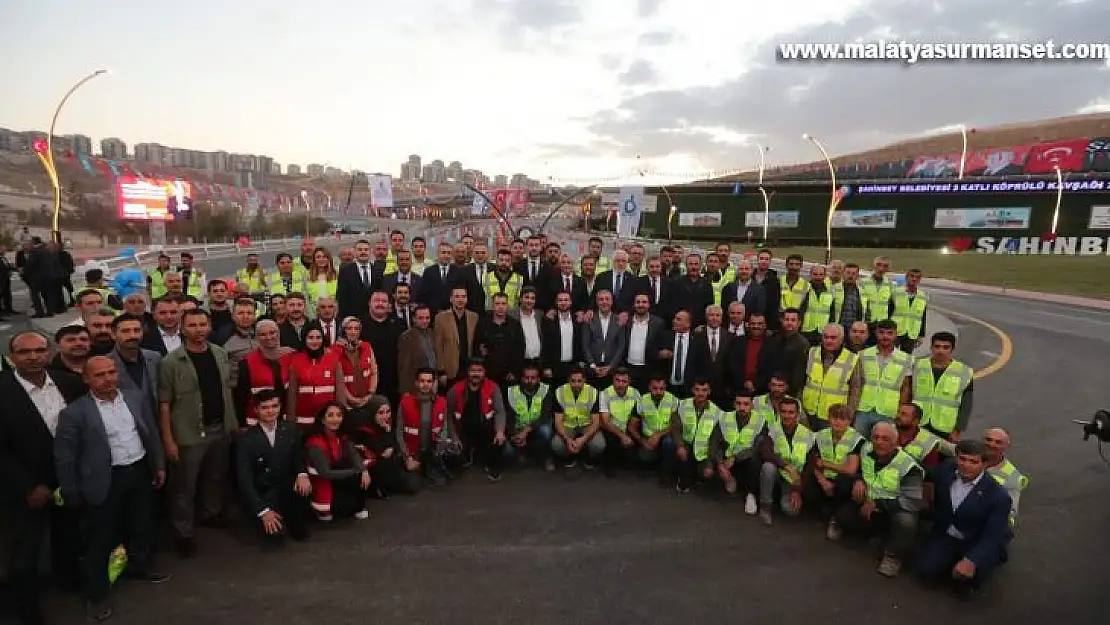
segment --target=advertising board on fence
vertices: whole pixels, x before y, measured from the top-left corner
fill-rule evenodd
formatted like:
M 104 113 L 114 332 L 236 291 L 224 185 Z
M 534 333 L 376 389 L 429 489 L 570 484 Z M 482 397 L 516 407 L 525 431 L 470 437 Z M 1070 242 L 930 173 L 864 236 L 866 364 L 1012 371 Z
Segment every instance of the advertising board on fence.
M 783 228 L 798 228 L 799 224 L 799 211 L 770 211 L 768 214 L 761 211 L 750 211 L 745 213 L 745 227 L 750 228 L 763 228 L 765 217 L 766 216 L 770 229 Z
M 723 221 L 721 212 L 699 212 L 697 213 L 679 213 L 678 218 L 678 225 L 681 227 L 693 227 L 716 228 L 722 227 Z
M 1110 230 L 1110 206 L 1092 206 L 1089 220 L 1088 229 L 1095 230 Z
M 876 210 L 838 210 L 833 213 L 832 228 L 887 229 L 894 229 L 896 225 L 897 209 L 878 209 Z
M 1024 230 L 1029 228 L 1031 208 L 1027 207 L 1002 207 L 1000 208 L 951 209 L 936 209 L 934 224 L 935 229 L 993 229 Z

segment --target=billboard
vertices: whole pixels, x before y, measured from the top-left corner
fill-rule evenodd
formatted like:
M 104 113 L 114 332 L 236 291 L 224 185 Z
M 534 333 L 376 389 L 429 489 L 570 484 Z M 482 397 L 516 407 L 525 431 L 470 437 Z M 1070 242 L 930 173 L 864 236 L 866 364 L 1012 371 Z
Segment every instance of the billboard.
M 116 180 L 116 198 L 119 218 L 125 220 L 151 220 L 172 221 L 176 215 L 184 215 L 192 210 L 194 192 L 192 184 L 187 181 L 152 178 L 141 178 L 134 176 L 118 176 Z
M 797 228 L 799 225 L 799 211 L 771 211 L 767 214 L 768 228 Z M 761 211 L 750 211 L 745 213 L 745 227 L 752 228 L 760 228 L 764 226 L 765 213 Z
M 602 199 L 603 206 L 606 212 L 619 210 L 621 201 L 621 193 L 604 193 Z M 658 209 L 658 197 L 654 195 L 643 195 L 643 204 L 640 210 L 641 213 L 656 213 Z
M 838 210 L 833 213 L 832 228 L 860 228 L 883 229 L 892 229 L 896 228 L 897 209 L 879 209 L 877 210 Z
M 1031 209 L 1027 207 L 1003 207 L 1001 208 L 973 209 L 936 209 L 934 224 L 935 229 L 1004 229 L 1023 230 L 1029 227 Z
M 722 214 L 719 212 L 700 212 L 696 213 L 678 213 L 678 225 L 681 227 L 694 227 L 717 228 L 722 226 Z
M 1110 230 L 1110 206 L 1092 206 L 1089 221 L 1088 228 L 1092 230 Z

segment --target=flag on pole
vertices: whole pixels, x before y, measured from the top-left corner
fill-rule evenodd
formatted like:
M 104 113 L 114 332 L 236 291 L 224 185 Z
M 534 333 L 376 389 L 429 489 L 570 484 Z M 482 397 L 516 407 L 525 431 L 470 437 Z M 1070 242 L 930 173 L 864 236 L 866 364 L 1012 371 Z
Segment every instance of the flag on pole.
M 617 230 L 618 236 L 633 237 L 637 234 L 644 204 L 645 190 L 643 186 L 621 186 L 617 206 Z

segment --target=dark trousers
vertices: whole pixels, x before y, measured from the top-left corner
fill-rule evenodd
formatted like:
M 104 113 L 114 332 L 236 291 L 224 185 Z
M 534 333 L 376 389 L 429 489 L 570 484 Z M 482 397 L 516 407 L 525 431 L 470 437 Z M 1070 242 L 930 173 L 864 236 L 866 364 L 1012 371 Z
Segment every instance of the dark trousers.
M 73 509 L 56 507 L 49 505 L 36 509 L 29 509 L 23 501 L 13 508 L 6 500 L 4 514 L 12 514 L 14 532 L 10 552 L 9 575 L 15 605 L 19 614 L 31 614 L 39 611 L 40 583 L 39 572 L 43 549 L 49 539 L 53 577 L 62 588 L 75 589 L 79 587 L 81 577 L 80 558 L 81 540 L 78 516 Z
M 414 486 L 415 476 L 406 471 L 401 457 L 396 452 L 389 458 L 378 457 L 370 468 L 372 484 L 371 489 L 375 488 L 384 495 L 399 494 L 410 494 L 418 490 L 418 484 Z
M 731 472 L 732 476 L 736 479 L 740 490 L 745 494 L 749 494 L 758 497 L 759 493 L 760 475 L 762 463 L 759 457 L 754 455 L 742 460 L 735 461 L 732 467 Z
M 996 557 L 990 560 L 976 563 L 976 572 L 972 579 L 958 582 L 952 578 L 952 568 L 964 558 L 974 545 L 935 530 L 926 538 L 919 555 L 917 565 L 917 573 L 925 582 L 936 583 L 951 579 L 955 584 L 978 588 L 1006 559 L 1005 550 L 1000 550 Z
M 692 445 L 686 444 L 687 455 L 686 460 L 682 460 L 678 457 L 677 450 L 677 446 L 668 449 L 663 458 L 663 462 L 665 469 L 670 477 L 677 482 L 679 486 L 686 487 L 692 487 L 697 478 L 698 470 L 698 463 L 694 457 Z
M 834 515 L 838 525 L 846 532 L 881 536 L 884 540 L 884 551 L 895 557 L 904 557 L 911 546 L 917 532 L 917 514 L 895 508 L 891 510 L 883 507 L 888 502 L 878 502 L 879 506 L 867 520 L 859 514 L 860 505 L 849 498 L 838 506 Z
M 521 453 L 531 460 L 542 464 L 551 457 L 551 441 L 553 434 L 552 425 L 544 423 L 540 423 L 533 426 L 522 447 L 517 447 L 511 442 L 512 436 L 504 448 L 505 455 L 511 458 Z M 516 431 L 515 423 L 508 430 Z
M 68 297 L 70 303 L 74 302 L 74 288 L 71 275 L 68 275 L 63 279 L 62 284 L 63 288 Z M 105 306 L 108 302 L 104 302 Z
M 841 505 L 846 501 L 851 501 L 851 491 L 855 481 L 855 477 L 850 475 L 839 475 L 830 479 L 833 483 L 833 490 L 831 494 L 825 492 L 813 473 L 808 473 L 803 484 L 803 499 L 806 509 L 815 511 L 823 521 L 827 522 L 832 519 Z
M 88 599 L 98 601 L 106 597 L 111 586 L 108 577 L 109 559 L 113 550 L 122 543 L 128 552 L 128 573 L 141 573 L 145 571 L 148 559 L 155 541 L 155 521 L 153 476 L 148 462 L 145 458 L 131 465 L 112 468 L 111 482 L 106 499 L 99 504 L 89 506 L 84 512 L 82 519 L 84 546 L 84 558 L 81 566 L 84 590 Z
M 199 492 L 201 508 L 200 518 L 205 521 L 218 519 L 224 510 L 230 467 L 230 436 L 225 433 L 222 424 L 217 426 L 206 426 L 206 435 L 198 444 L 179 447 L 180 459 L 169 471 L 168 487 L 171 505 L 170 516 L 176 538 L 193 538 L 197 498 Z
M 647 365 L 631 365 L 626 363 L 625 366 L 629 371 L 631 380 L 631 387 L 642 393 L 648 393 L 648 389 L 651 373 Z
M 260 539 L 264 544 L 271 545 L 282 544 L 287 537 L 302 541 L 308 537 L 308 523 L 311 516 L 310 501 L 308 497 L 302 497 L 295 492 L 293 484 L 283 484 L 274 492 L 262 493 L 263 500 L 272 502 L 271 509 L 281 516 L 283 527 L 281 531 L 275 534 L 267 534 L 260 518 L 252 510 L 248 510 L 247 517 L 252 519 Z
M 352 517 L 357 513 L 365 509 L 366 491 L 361 488 L 361 474 L 346 478 L 331 481 L 332 491 L 331 514 L 335 519 Z
M 44 294 L 44 303 L 49 313 L 60 314 L 65 312 L 69 309 L 64 299 L 61 279 L 50 279 L 43 282 Z
M 40 316 L 54 312 L 47 307 L 49 300 L 47 296 L 47 289 L 44 288 L 44 282 L 39 280 L 34 280 L 27 283 L 30 298 L 33 310 L 35 315 Z
M 897 337 L 898 348 L 908 354 L 913 355 L 915 348 L 916 339 L 911 339 L 904 336 Z
M 481 463 L 485 469 L 491 472 L 500 471 L 504 452 L 504 444 L 495 445 L 493 441 L 495 433 L 492 419 L 486 419 L 479 415 L 464 414 L 462 418 L 464 453 L 474 462 Z
M 14 312 L 12 295 L 11 276 L 10 272 L 6 272 L 0 276 L 0 313 L 6 314 L 10 314 Z
M 606 441 L 606 445 L 604 455 L 604 466 L 607 471 L 612 472 L 619 468 L 634 468 L 638 463 L 637 446 L 635 441 L 631 441 L 629 446 L 625 447 L 620 440 L 618 436 L 607 430 L 603 429 L 602 432 Z

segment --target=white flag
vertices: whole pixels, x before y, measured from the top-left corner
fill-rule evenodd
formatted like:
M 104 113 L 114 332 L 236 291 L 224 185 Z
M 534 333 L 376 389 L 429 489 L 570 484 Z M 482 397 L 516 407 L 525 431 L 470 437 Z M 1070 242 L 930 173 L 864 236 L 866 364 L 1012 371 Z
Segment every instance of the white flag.
M 643 186 L 624 186 L 620 188 L 617 210 L 617 231 L 619 236 L 633 237 L 637 234 L 645 201 L 645 190 Z
M 377 174 L 368 176 L 368 180 L 371 198 L 371 202 L 375 207 L 382 208 L 393 208 L 394 202 L 392 187 L 392 175 Z

